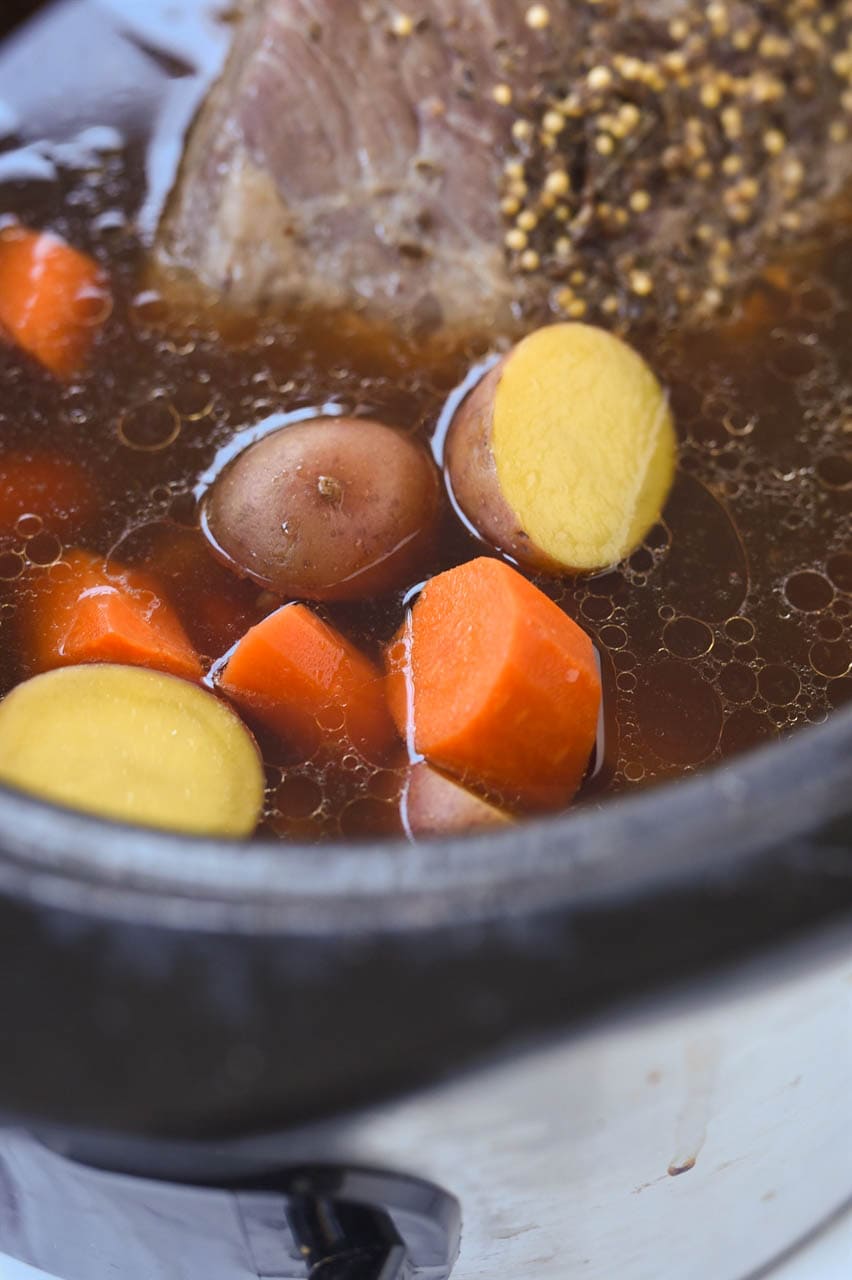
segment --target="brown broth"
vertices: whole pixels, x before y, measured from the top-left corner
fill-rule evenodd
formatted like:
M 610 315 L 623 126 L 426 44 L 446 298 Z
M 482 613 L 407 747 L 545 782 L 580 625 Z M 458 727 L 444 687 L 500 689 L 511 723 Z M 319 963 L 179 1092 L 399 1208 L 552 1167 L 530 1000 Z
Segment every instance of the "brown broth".
M 601 751 L 580 799 L 596 802 L 613 793 L 677 777 L 822 719 L 851 697 L 852 353 L 848 341 L 852 295 L 852 224 L 838 217 L 818 245 L 803 245 L 782 272 L 771 269 L 749 286 L 730 318 L 704 333 L 629 333 L 670 389 L 681 443 L 679 476 L 662 520 L 625 564 L 594 578 L 537 582 L 592 634 L 600 652 L 607 698 Z M 194 491 L 224 445 L 266 418 L 332 405 L 340 412 L 375 417 L 431 441 L 451 392 L 487 353 L 480 345 L 430 357 L 386 336 L 354 339 L 342 318 L 293 316 L 260 325 L 224 323 L 210 311 L 175 324 L 144 278 L 155 193 L 166 191 L 181 131 L 224 49 L 224 33 L 198 27 L 199 67 L 187 66 L 187 41 L 169 51 L 124 37 L 84 4 L 74 21 L 97 26 L 113 82 L 89 94 L 71 122 L 62 107 L 99 59 L 61 68 L 39 112 L 11 74 L 0 49 L 0 97 L 29 125 L 0 145 L 0 214 L 53 229 L 99 258 L 112 277 L 116 304 L 86 374 L 63 388 L 14 350 L 0 345 L 0 437 L 3 449 L 37 448 L 86 459 L 97 479 L 103 508 L 74 540 L 118 560 L 157 567 L 196 645 L 211 664 L 274 604 L 213 562 L 198 531 Z M 377 766 L 350 753 L 339 767 L 289 758 L 279 743 L 263 740 L 269 781 L 263 831 L 305 841 L 398 832 L 401 768 Z M 6 538 L 0 546 L 0 694 L 27 673 L 16 639 L 15 613 L 36 575 L 63 552 L 36 531 Z M 360 605 L 324 606 L 320 612 L 375 657 L 400 624 L 408 589 Z M 433 573 L 483 552 L 448 505 Z M 29 56 L 49 61 L 65 43 L 47 22 Z M 121 130 L 114 149 L 97 150 L 79 132 L 97 124 Z M 116 96 L 116 83 L 137 85 Z

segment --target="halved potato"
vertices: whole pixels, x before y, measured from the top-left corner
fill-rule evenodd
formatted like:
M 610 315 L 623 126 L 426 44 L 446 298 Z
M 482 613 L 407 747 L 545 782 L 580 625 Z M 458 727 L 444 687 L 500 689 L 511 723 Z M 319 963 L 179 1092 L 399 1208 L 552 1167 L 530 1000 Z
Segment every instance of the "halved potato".
M 448 438 L 446 459 L 451 487 L 460 508 L 484 539 L 525 565 L 551 573 L 601 570 L 629 556 L 658 518 L 673 481 L 677 442 L 666 394 L 648 365 L 632 348 L 604 330 L 570 322 L 543 328 L 523 339 L 479 384 L 458 410 Z
M 93 664 L 52 670 L 19 684 L 0 704 L 0 781 L 47 800 L 106 818 L 176 831 L 219 836 L 246 836 L 254 832 L 263 804 L 264 777 L 260 756 L 252 737 L 233 711 L 211 693 L 187 681 L 149 669 L 107 664 Z

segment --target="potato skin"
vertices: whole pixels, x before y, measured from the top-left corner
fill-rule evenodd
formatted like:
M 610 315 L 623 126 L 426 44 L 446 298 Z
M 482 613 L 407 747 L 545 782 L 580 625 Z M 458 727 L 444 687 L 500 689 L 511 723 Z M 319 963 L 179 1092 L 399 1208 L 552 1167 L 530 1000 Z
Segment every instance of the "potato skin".
M 218 477 L 204 500 L 201 522 L 215 554 L 234 571 L 281 597 L 326 601 L 356 600 L 384 593 L 413 582 L 433 542 L 440 502 L 440 482 L 435 466 L 424 448 L 394 429 L 369 419 L 321 418 L 283 428 L 249 446 Z
M 540 550 L 520 525 L 518 518 L 504 498 L 499 482 L 491 442 L 495 396 L 508 357 L 503 357 L 481 380 L 457 410 L 448 434 L 445 451 L 445 463 L 449 487 L 458 507 L 483 540 L 527 567 L 550 574 L 563 574 L 565 569 Z
M 404 819 L 411 836 L 451 835 L 510 826 L 513 820 L 511 816 L 469 790 L 461 783 L 453 780 L 439 772 L 424 761 L 411 765 L 403 794 Z

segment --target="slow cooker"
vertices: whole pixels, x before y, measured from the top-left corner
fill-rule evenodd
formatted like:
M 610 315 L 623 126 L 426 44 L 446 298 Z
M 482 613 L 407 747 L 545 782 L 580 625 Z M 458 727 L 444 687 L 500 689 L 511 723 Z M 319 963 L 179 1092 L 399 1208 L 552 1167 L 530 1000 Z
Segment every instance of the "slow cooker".
M 852 710 L 782 741 L 680 782 L 486 836 L 409 845 L 391 841 L 316 848 L 215 843 L 109 825 L 3 790 L 0 800 L 0 1257 L 58 1280 L 476 1280 L 513 1276 L 528 1280 L 744 1280 L 772 1264 L 852 1200 Z M 34 6 L 6 2 L 1 26 Z

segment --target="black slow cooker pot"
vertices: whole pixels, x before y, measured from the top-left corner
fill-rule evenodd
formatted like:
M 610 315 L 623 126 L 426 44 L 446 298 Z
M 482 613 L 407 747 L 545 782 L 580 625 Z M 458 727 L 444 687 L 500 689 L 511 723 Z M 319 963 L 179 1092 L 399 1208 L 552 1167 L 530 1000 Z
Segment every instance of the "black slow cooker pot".
M 558 1252 L 545 1264 L 541 1240 L 585 1204 L 580 1221 L 590 1224 L 614 1200 L 661 1180 L 676 1197 L 662 1219 L 640 1220 L 646 1251 L 664 1236 L 673 1262 L 648 1273 L 609 1235 L 603 1261 L 624 1276 L 678 1275 L 678 1230 L 701 1248 L 692 1276 L 736 1279 L 790 1245 L 852 1195 L 852 873 L 852 715 L 846 714 L 733 764 L 681 783 L 506 833 L 411 847 L 396 843 L 317 849 L 218 844 L 110 826 L 8 793 L 0 795 L 0 1026 L 0 1107 L 8 1127 L 36 1134 L 5 1168 L 17 1204 L 26 1203 L 37 1149 L 37 1225 L 11 1252 L 38 1266 L 53 1259 L 57 1205 L 78 1204 L 82 1163 L 156 1179 L 99 1193 L 75 1222 L 108 1223 L 121 1240 L 120 1263 L 106 1250 L 101 1269 L 71 1266 L 67 1242 L 47 1271 L 65 1280 L 153 1274 L 148 1250 L 192 1253 L 211 1210 L 204 1195 L 258 1195 L 291 1204 L 293 1177 L 305 1196 L 359 1196 L 389 1213 L 402 1183 L 346 1193 L 356 1167 L 389 1169 L 415 1178 L 432 1229 L 457 1202 L 467 1231 L 456 1276 L 484 1276 L 504 1256 L 530 1280 L 579 1275 Z M 138 1250 L 137 1230 L 119 1231 L 138 1195 L 149 1218 L 164 1193 L 164 1181 L 216 1185 L 167 1209 L 175 1238 Z M 769 1182 L 784 1181 L 778 1219 L 745 1236 L 737 1214 L 778 1188 L 764 1185 L 767 1135 L 780 1143 Z M 605 1194 L 591 1175 L 569 1166 L 601 1137 L 617 1187 Z M 575 1109 L 583 1116 L 591 1084 L 603 1129 L 571 1137 L 560 1131 Z M 714 1135 L 728 1158 L 705 1170 L 698 1152 Z M 811 1099 L 782 1091 L 777 1072 L 810 1081 Z M 458 1246 L 454 1229 L 441 1227 L 444 1270 L 446 1276 Z M 221 1275 L 302 1275 L 297 1271 L 234 1271 Z M 406 1271 L 351 1271 L 352 1280 Z M 718 1177 L 709 1193 L 702 1172 Z
M 411 846 L 397 841 L 325 848 L 218 843 L 124 828 L 66 812 L 7 791 L 0 793 L 0 1022 L 14 1051 L 0 1055 L 0 1106 L 10 1117 L 116 1132 L 165 1136 L 217 1136 L 295 1124 L 375 1102 L 557 1030 L 612 1001 L 823 927 L 852 907 L 852 714 L 846 713 L 726 767 L 656 790 L 501 833 Z

